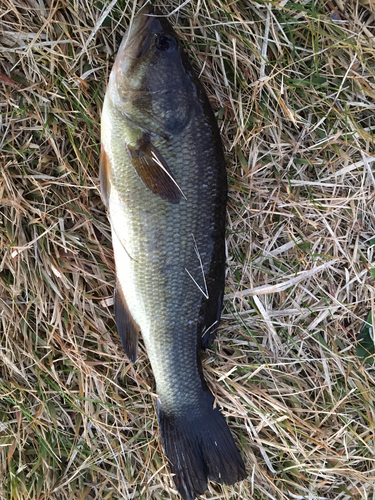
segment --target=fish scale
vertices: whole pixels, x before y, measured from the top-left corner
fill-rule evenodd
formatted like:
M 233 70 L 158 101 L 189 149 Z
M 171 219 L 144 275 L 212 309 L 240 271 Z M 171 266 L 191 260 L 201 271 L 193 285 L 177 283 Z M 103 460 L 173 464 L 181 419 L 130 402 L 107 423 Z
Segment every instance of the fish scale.
M 196 365 L 196 323 L 202 299 L 202 293 L 185 270 L 189 271 L 204 290 L 204 283 L 198 259 L 194 247 L 194 237 L 201 256 L 208 255 L 203 262 L 203 269 L 209 268 L 209 257 L 212 253 L 212 243 L 207 233 L 212 217 L 209 212 L 202 213 L 196 210 L 196 206 L 203 203 L 199 192 L 196 188 L 198 181 L 203 181 L 198 164 L 190 161 L 189 168 L 178 168 L 186 167 L 179 137 L 170 146 L 181 163 L 173 166 L 168 151 L 161 146 L 160 151 L 173 171 L 181 173 L 175 176 L 186 197 L 179 205 L 173 205 L 155 196 L 150 201 L 150 194 L 132 166 L 122 160 L 121 150 L 113 149 L 113 184 L 118 195 L 109 206 L 114 230 L 126 252 L 117 267 L 120 281 L 131 282 L 131 275 L 136 283 L 128 288 L 127 303 L 141 329 L 157 383 L 158 394 L 165 405 L 173 397 L 173 402 L 182 412 L 184 404 L 192 405 L 189 395 L 180 388 L 186 385 L 190 393 L 201 394 L 201 382 Z M 166 365 L 175 363 L 174 357 L 179 356 L 184 359 L 184 365 L 195 367 L 193 380 L 186 381 L 186 371 L 176 373 L 169 388 L 171 377 L 167 377 L 169 384 L 165 384 Z M 199 147 L 199 138 L 193 123 L 186 132 L 184 140 Z M 165 345 L 176 346 L 176 340 L 180 348 L 169 359 L 165 352 Z M 203 180 L 209 185 L 212 176 L 207 171 Z M 132 207 L 131 214 L 125 209 L 131 202 Z M 174 273 L 171 266 L 177 269 Z
M 117 279 L 115 302 L 116 323 L 124 349 L 132 361 L 136 360 L 138 332 L 142 334 L 156 382 L 158 415 L 163 444 L 177 488 L 184 499 L 189 500 L 206 491 L 208 478 L 231 484 L 246 477 L 245 467 L 228 428 L 203 377 L 200 352 L 213 341 L 218 326 L 224 289 L 226 177 L 224 157 L 216 121 L 204 90 L 193 72 L 174 31 L 166 19 L 152 16 L 152 7 L 147 7 L 139 13 L 120 48 L 110 78 L 102 112 L 101 191 L 110 216 Z

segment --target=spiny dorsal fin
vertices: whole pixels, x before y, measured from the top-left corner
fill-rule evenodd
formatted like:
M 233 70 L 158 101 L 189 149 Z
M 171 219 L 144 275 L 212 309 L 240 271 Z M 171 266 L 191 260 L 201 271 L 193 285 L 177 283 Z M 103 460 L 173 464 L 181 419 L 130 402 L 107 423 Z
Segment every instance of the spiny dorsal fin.
M 117 279 L 114 300 L 115 319 L 120 339 L 126 354 L 132 363 L 135 363 L 137 357 L 138 335 L 139 337 L 140 328 L 133 318 L 128 307 L 119 281 Z
M 135 146 L 128 145 L 128 150 L 134 167 L 140 177 L 146 186 L 154 193 L 158 195 L 163 199 L 172 203 L 178 203 L 182 192 L 174 178 L 164 158 L 150 140 L 149 134 L 145 133 L 137 141 Z
M 109 159 L 103 144 L 101 144 L 100 164 L 99 167 L 100 191 L 104 202 L 107 207 L 110 193 L 110 181 L 109 177 L 110 167 Z

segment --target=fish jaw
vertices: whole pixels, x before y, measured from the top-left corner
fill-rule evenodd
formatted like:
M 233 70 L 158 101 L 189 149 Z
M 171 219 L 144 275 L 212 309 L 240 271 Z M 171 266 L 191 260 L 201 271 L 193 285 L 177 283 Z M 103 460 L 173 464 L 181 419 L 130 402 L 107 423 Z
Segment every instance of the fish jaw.
M 184 128 L 191 117 L 194 105 L 198 98 L 199 90 L 195 83 L 194 74 L 177 35 L 168 21 L 162 17 L 155 17 L 157 11 L 153 11 L 151 7 L 146 10 L 141 10 L 134 20 L 132 26 L 125 35 L 115 61 L 109 80 L 107 92 L 113 104 L 133 125 L 153 134 L 166 138 L 171 134 L 182 133 Z M 186 96 L 193 96 L 193 99 L 187 99 Z
M 161 29 L 159 18 L 153 17 L 154 12 L 154 8 L 149 5 L 143 8 L 135 17 L 125 34 L 119 49 L 110 75 L 110 79 L 108 89 L 114 103 L 119 107 L 124 101 L 128 101 L 133 93 L 139 90 L 143 79 L 138 76 L 134 78 L 135 69 L 140 66 L 147 66 L 148 60 L 142 62 L 152 40 Z

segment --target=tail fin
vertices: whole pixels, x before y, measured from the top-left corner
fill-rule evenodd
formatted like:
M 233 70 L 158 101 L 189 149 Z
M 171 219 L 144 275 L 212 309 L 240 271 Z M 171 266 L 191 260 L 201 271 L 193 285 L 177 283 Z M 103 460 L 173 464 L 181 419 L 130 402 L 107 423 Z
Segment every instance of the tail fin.
M 197 496 L 203 494 L 207 488 L 207 479 L 211 479 L 222 483 L 233 484 L 244 479 L 246 475 L 245 465 L 237 448 L 227 425 L 218 408 L 213 409 L 213 395 L 208 391 L 204 393 L 205 399 L 197 414 L 175 416 L 163 411 L 162 403 L 158 400 L 158 417 L 164 449 L 170 464 L 171 471 L 174 475 L 174 482 L 180 494 L 184 500 L 192 500 Z

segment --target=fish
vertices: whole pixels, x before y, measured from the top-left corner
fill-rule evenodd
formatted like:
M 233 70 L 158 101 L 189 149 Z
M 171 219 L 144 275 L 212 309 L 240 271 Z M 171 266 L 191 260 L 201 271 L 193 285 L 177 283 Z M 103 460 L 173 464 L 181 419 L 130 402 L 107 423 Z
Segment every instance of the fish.
M 206 491 L 208 479 L 231 485 L 247 477 L 244 462 L 227 425 L 204 378 L 201 354 L 215 339 L 222 309 L 225 280 L 225 228 L 227 193 L 226 166 L 219 129 L 205 90 L 194 72 L 179 38 L 169 22 L 159 11 L 148 5 L 140 10 L 126 32 L 109 77 L 101 118 L 100 190 L 110 220 L 116 268 L 116 283 L 114 299 L 115 320 L 122 345 L 129 360 L 136 363 L 139 334 L 143 339 L 156 382 L 158 420 L 163 446 L 176 487 L 183 499 L 191 500 Z

